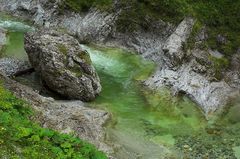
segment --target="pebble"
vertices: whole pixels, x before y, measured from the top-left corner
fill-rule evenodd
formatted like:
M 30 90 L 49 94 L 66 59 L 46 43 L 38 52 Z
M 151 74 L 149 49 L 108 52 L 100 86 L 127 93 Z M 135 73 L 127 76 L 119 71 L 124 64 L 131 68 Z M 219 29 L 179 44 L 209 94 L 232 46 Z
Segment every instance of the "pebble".
M 191 147 L 188 145 L 184 145 L 183 148 L 185 149 L 189 149 Z

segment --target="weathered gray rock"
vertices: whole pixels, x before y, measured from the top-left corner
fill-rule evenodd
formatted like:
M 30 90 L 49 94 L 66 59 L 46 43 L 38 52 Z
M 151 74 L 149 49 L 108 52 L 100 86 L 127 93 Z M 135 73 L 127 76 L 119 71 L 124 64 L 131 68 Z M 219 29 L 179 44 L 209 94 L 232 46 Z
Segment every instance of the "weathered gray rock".
M 184 64 L 176 71 L 170 69 L 164 68 L 159 70 L 150 78 L 144 83 L 154 89 L 160 89 L 165 86 L 170 86 L 174 92 L 183 92 L 187 95 L 198 104 L 203 111 L 206 116 L 207 117 L 216 111 L 221 109 L 229 102 L 231 98 L 235 97 L 239 92 L 230 87 L 227 83 L 223 81 L 217 82 L 212 82 L 208 80 L 204 76 L 197 73 L 192 70 L 193 63 L 188 64 Z
M 28 33 L 25 37 L 25 49 L 28 54 L 30 62 L 35 69 L 40 75 L 42 79 L 46 84 L 49 88 L 62 95 L 72 99 L 80 99 L 84 101 L 91 101 L 98 95 L 101 90 L 100 80 L 92 64 L 89 54 L 85 51 L 81 49 L 80 45 L 77 40 L 73 37 L 66 34 L 62 34 L 55 31 L 43 31 Z
M 191 32 L 192 28 L 194 24 L 194 19 L 190 18 L 185 18 L 179 25 L 176 29 L 174 33 L 169 37 L 163 47 L 163 51 L 164 51 L 166 57 L 168 57 L 168 59 L 166 61 L 169 67 L 172 67 L 180 65 L 184 57 L 184 52 L 182 49 L 183 45 L 186 41 Z
M 84 42 L 93 41 L 104 41 L 110 34 L 114 30 L 115 22 L 117 18 L 119 13 L 110 14 L 106 12 L 98 11 L 100 10 L 93 9 L 87 14 L 80 14 L 68 11 L 63 14 L 59 14 L 59 6 L 58 6 L 61 2 L 61 0 L 56 1 L 42 0 L 41 1 L 25 0 L 20 1 L 18 0 L 0 0 L 0 10 L 9 12 L 14 15 L 29 19 L 38 25 L 48 27 L 46 28 L 53 27 L 59 27 L 73 35 L 77 35 L 80 41 Z
M 108 37 L 112 31 L 114 26 L 115 26 L 115 22 L 117 18 L 118 13 L 112 14 L 107 13 L 98 11 L 99 10 L 91 10 L 89 13 L 84 16 L 83 16 L 79 14 L 72 14 L 63 16 L 61 21 L 58 21 L 62 24 L 59 24 L 63 26 L 66 28 L 72 33 L 77 35 L 78 39 L 82 42 L 98 41 L 99 42 L 106 40 L 106 37 Z
M 209 54 L 213 57 L 219 59 L 223 58 L 225 56 L 219 52 L 220 51 L 214 50 L 209 50 Z
M 54 12 L 54 3 L 48 0 L 35 1 L 31 0 L 0 0 L 0 9 L 1 11 L 5 11 L 12 12 L 10 13 L 17 16 L 21 16 L 25 18 L 29 18 L 29 16 L 34 23 L 35 24 L 40 25 L 44 25 L 44 24 L 47 18 L 48 20 L 48 15 L 51 15 L 52 12 Z M 48 6 L 49 7 L 47 13 L 44 6 Z
M 228 81 L 231 86 L 231 87 L 240 89 L 240 52 L 237 53 L 232 56 L 231 65 L 230 63 L 231 70 L 225 73 L 225 80 Z
M 224 36 L 220 34 L 218 34 L 216 38 L 216 40 L 218 43 L 219 44 L 226 44 L 227 42 L 227 38 Z
M 6 45 L 7 41 L 7 34 L 6 36 L 7 31 L 1 28 L 0 29 L 0 53 L 4 45 Z
M 21 71 L 23 71 L 31 68 L 30 63 L 26 61 L 22 61 L 17 59 L 11 58 L 1 58 L 0 61 L 0 72 L 6 75 L 7 76 L 13 76 L 17 73 Z
M 47 98 L 40 95 L 35 91 L 33 89 L 23 85 L 7 77 L 0 74 L 0 80 L 2 81 L 4 86 L 12 92 L 18 97 L 27 101 L 33 109 L 40 113 L 35 113 L 39 116 L 35 116 L 35 119 L 40 122 L 42 126 L 56 130 L 63 133 L 73 133 L 82 139 L 87 141 L 93 144 L 101 150 L 107 153 L 111 153 L 112 151 L 108 145 L 104 143 L 104 138 L 105 134 L 103 126 L 110 117 L 109 113 L 102 110 L 92 109 L 84 106 L 86 105 L 80 101 L 57 101 L 51 98 Z
M 195 38 L 196 42 L 200 43 L 208 39 L 208 37 L 207 30 L 205 26 L 203 26 L 198 33 Z

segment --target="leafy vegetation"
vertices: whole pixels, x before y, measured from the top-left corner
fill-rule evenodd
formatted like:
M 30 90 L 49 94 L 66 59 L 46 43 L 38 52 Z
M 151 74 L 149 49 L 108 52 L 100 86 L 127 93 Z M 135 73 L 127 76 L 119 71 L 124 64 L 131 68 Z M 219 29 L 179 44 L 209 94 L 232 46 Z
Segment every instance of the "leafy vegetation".
M 61 134 L 50 129 L 42 128 L 37 124 L 30 120 L 33 114 L 32 110 L 28 106 L 24 101 L 20 100 L 15 97 L 9 92 L 0 86 L 0 158 L 9 158 L 16 159 L 20 158 L 33 159 L 40 159 L 38 158 L 47 159 L 51 158 L 66 159 L 106 159 L 107 157 L 101 152 L 97 151 L 95 147 L 85 142 L 78 138 L 65 134 Z
M 212 49 L 216 49 L 223 53 L 228 57 L 235 53 L 239 46 L 240 42 L 240 15 L 239 11 L 240 5 L 240 1 L 226 0 L 212 0 L 208 1 L 204 0 L 202 0 L 191 4 L 193 7 L 195 11 L 196 16 L 203 25 L 206 25 L 208 31 L 209 37 L 207 41 L 207 43 Z M 217 40 L 217 36 L 218 36 L 220 35 L 226 39 L 226 41 L 222 43 Z
M 214 75 L 216 79 L 220 80 L 221 78 L 222 80 L 223 73 L 222 75 L 222 70 L 228 67 L 229 65 L 229 60 L 227 58 L 221 57 L 223 58 L 218 58 L 211 56 L 209 56 L 209 59 L 212 61 L 214 70 L 215 71 L 215 75 Z
M 159 20 L 159 19 L 177 24 L 183 17 L 184 15 L 184 11 L 186 7 L 184 1 L 174 0 L 160 0 L 162 1 L 156 0 L 133 0 L 131 1 L 123 0 L 119 2 L 121 7 L 123 10 L 122 14 L 120 16 L 118 23 L 118 29 L 123 32 L 130 31 L 130 32 L 138 28 L 139 26 L 145 29 L 148 29 L 151 22 L 154 21 Z
M 145 20 L 149 17 L 156 19 L 160 18 L 160 19 L 171 22 L 177 24 L 186 16 L 191 16 L 195 17 L 198 21 L 195 30 L 199 29 L 201 25 L 206 27 L 209 37 L 206 44 L 213 49 L 217 49 L 221 52 L 228 56 L 236 52 L 239 46 L 240 42 L 240 14 L 239 10 L 240 6 L 240 1 L 236 1 L 230 0 L 231 1 L 221 0 L 201 0 L 197 1 L 193 0 L 136 0 L 131 2 L 130 9 L 123 14 L 119 25 L 125 24 L 134 26 L 129 28 L 135 28 L 135 24 L 139 24 L 147 27 L 149 23 Z M 216 37 L 220 35 L 227 39 L 225 43 L 219 43 Z M 122 1 L 123 5 L 128 6 L 129 2 Z M 121 27 L 126 29 L 126 26 Z

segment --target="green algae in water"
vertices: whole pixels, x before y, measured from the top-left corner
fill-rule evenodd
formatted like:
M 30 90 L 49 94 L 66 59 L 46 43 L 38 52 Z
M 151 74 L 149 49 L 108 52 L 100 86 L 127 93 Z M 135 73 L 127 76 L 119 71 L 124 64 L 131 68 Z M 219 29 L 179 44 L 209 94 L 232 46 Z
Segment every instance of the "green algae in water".
M 117 138 L 126 142 L 119 141 L 115 141 L 130 149 L 127 145 L 131 143 L 135 143 L 139 145 L 140 138 L 142 141 L 141 145 L 145 144 L 154 146 L 157 150 L 161 145 L 174 146 L 175 142 L 175 136 L 181 134 L 188 134 L 201 128 L 206 122 L 200 112 L 191 101 L 186 98 L 182 99 L 172 98 L 169 91 L 165 90 L 161 92 L 153 92 L 141 86 L 141 82 L 139 79 L 143 80 L 150 76 L 156 66 L 152 63 L 144 60 L 138 56 L 128 53 L 127 53 L 120 49 L 111 48 L 105 49 L 101 48 L 100 51 L 83 46 L 90 53 L 92 61 L 96 67 L 100 77 L 103 88 L 103 91 L 93 104 L 98 107 L 108 109 L 113 115 L 114 120 L 117 123 L 108 127 L 109 130 L 113 129 L 109 135 L 115 136 L 121 133 L 121 139 Z M 162 157 L 164 153 L 160 147 L 161 151 L 155 153 L 155 157 Z M 141 154 L 147 153 L 153 155 L 149 150 L 142 150 Z M 128 138 L 128 141 L 122 138 Z
M 111 143 L 118 144 L 121 148 L 117 145 L 115 157 L 120 158 L 131 158 L 158 159 L 162 158 L 166 155 L 173 153 L 176 158 L 221 158 L 226 159 L 230 158 L 235 159 L 236 150 L 232 148 L 240 145 L 240 122 L 239 113 L 240 107 L 233 106 L 222 118 L 217 118 L 213 121 L 206 121 L 201 111 L 190 99 L 184 96 L 180 97 L 173 97 L 168 89 L 164 88 L 160 91 L 153 91 L 142 86 L 140 81 L 149 77 L 154 69 L 154 65 L 150 62 L 145 61 L 139 57 L 123 50 L 114 48 L 101 48 L 99 47 L 91 48 L 83 46 L 90 54 L 93 62 L 99 74 L 103 88 L 103 90 L 98 98 L 92 104 L 99 108 L 106 109 L 113 114 L 113 122 L 107 126 L 107 140 Z
M 153 142 L 158 144 L 158 143 L 168 146 L 174 146 L 175 142 L 175 140 L 173 136 L 174 135 L 168 134 L 161 136 L 156 136 L 150 139 L 152 142 L 153 140 Z
M 8 57 L 12 57 L 20 59 L 27 59 L 27 55 L 24 49 L 24 33 L 20 32 L 8 32 L 8 42 L 4 50 L 3 55 L 3 56 Z
M 19 20 L 18 19 L 18 18 L 10 16 L 7 14 L 1 13 L 0 11 L 0 27 L 5 29 L 6 31 L 7 29 L 7 35 L 8 41 L 3 51 L 2 56 L 7 57 L 12 57 L 25 60 L 27 59 L 27 55 L 24 49 L 24 33 L 28 32 L 29 31 L 34 31 L 34 28 L 28 25 L 27 26 L 27 22 Z
M 235 155 L 237 159 L 240 159 L 240 146 L 236 147 L 234 147 L 233 150 Z

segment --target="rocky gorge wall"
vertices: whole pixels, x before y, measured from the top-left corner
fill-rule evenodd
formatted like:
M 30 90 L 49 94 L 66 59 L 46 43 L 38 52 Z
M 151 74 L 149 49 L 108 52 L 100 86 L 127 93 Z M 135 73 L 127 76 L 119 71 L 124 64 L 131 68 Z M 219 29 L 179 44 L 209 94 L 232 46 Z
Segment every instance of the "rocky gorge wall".
M 130 33 L 122 33 L 117 30 L 116 25 L 116 21 L 121 11 L 121 9 L 113 13 L 107 13 L 92 9 L 87 13 L 82 14 L 66 11 L 62 15 L 58 9 L 58 1 L 52 3 L 46 0 L 41 1 L 34 1 L 26 0 L 22 1 L 14 0 L 0 0 L 1 5 L 0 10 L 9 12 L 14 15 L 24 17 L 31 20 L 34 24 L 48 28 L 55 27 L 60 30 L 65 31 L 77 37 L 80 42 L 90 42 L 112 46 L 122 47 L 131 50 L 135 51 L 145 58 L 155 61 L 158 67 L 153 76 L 144 82 L 148 86 L 153 89 L 159 89 L 164 86 L 168 86 L 173 90 L 173 94 L 183 93 L 188 95 L 191 99 L 198 103 L 206 116 L 220 109 L 239 93 L 240 84 L 239 83 L 239 71 L 233 68 L 229 69 L 225 72 L 227 78 L 219 80 L 214 78 L 214 70 L 208 57 L 221 58 L 215 50 L 205 49 L 203 50 L 197 46 L 190 50 L 183 50 L 183 44 L 186 43 L 195 21 L 191 18 L 185 18 L 178 26 L 162 21 L 152 22 L 148 32 L 140 29 Z M 198 33 L 199 42 L 204 41 L 205 33 Z M 235 64 L 237 59 L 236 57 Z

